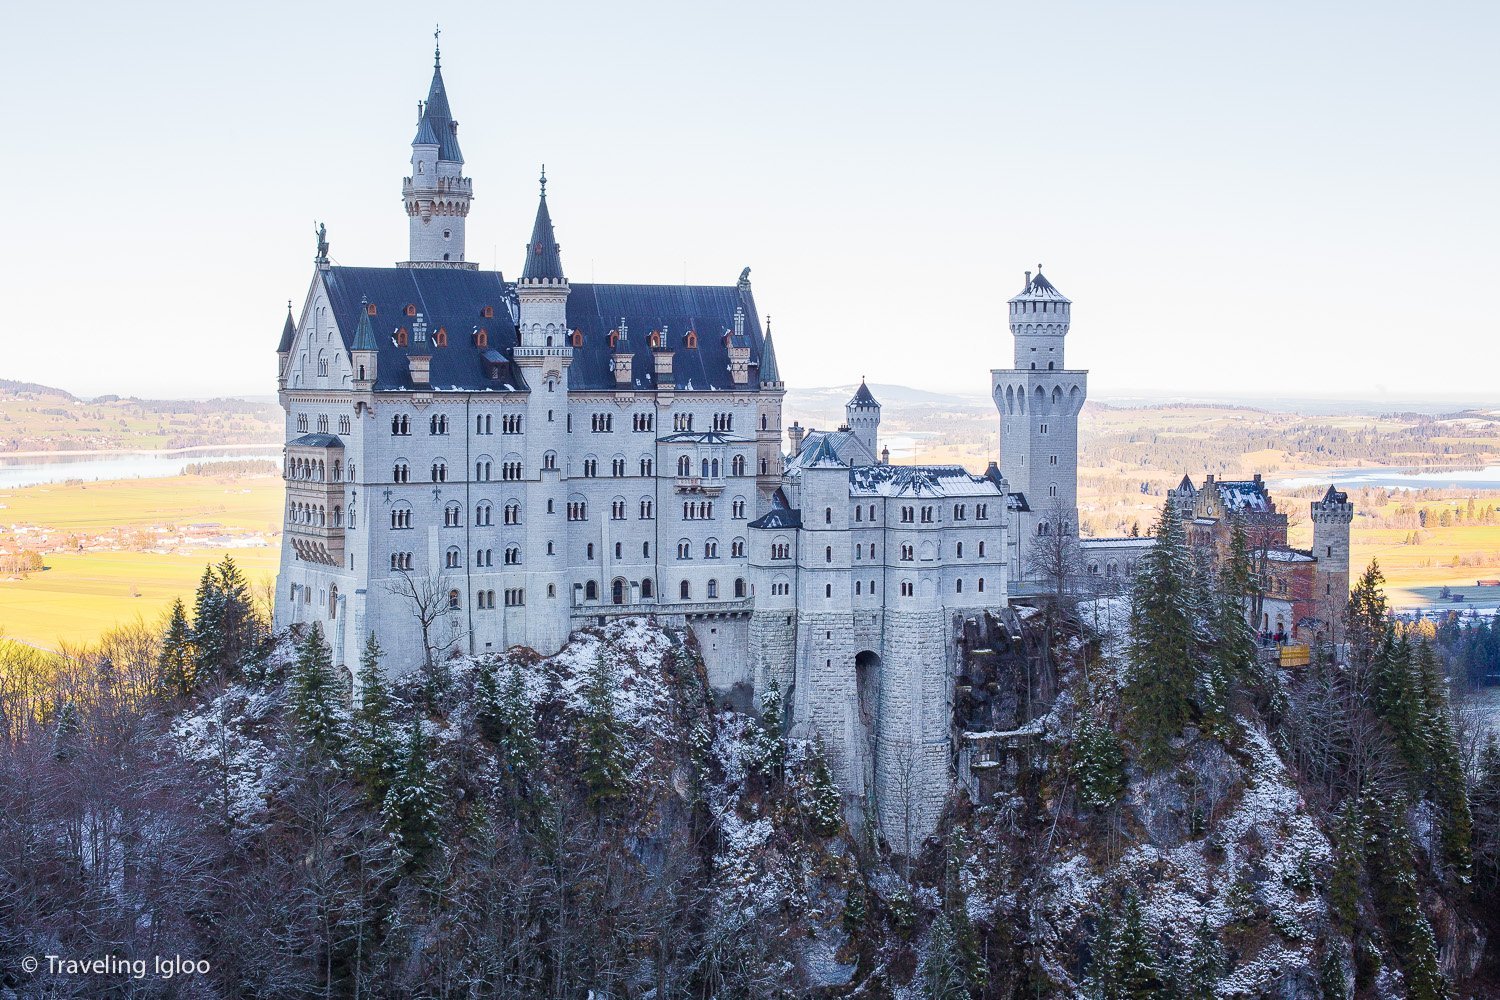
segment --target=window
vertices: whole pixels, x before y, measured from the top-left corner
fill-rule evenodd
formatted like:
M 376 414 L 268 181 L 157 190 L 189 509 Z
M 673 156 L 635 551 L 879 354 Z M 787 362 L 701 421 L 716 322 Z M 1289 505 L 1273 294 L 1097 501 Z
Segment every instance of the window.
M 901 544 L 899 551 L 899 558 L 903 561 L 912 561 L 914 558 L 914 549 L 912 545 L 906 544 Z
M 689 581 L 684 580 L 680 582 L 679 592 L 681 600 L 689 600 L 691 596 L 691 587 Z
M 517 481 L 523 478 L 522 462 L 517 461 L 510 461 L 502 463 L 502 474 L 501 479 L 505 481 Z
M 595 458 L 586 458 L 583 463 L 583 476 L 586 478 L 593 478 L 597 476 L 598 460 Z
M 317 364 L 317 374 L 322 377 L 326 377 L 328 374 L 328 363 L 326 358 L 319 357 Z
M 688 456 L 684 455 L 679 457 L 677 465 L 677 475 L 680 477 L 686 477 L 691 475 L 691 460 Z
M 762 458 L 759 462 L 759 475 L 768 475 L 768 463 L 766 459 Z
M 862 581 L 856 581 L 855 586 L 855 595 L 857 596 L 861 595 L 862 591 Z
M 392 416 L 392 435 L 399 436 L 405 436 L 410 435 L 410 420 L 409 415 L 400 414 Z
M 457 568 L 461 566 L 461 551 L 456 547 L 450 547 L 445 554 L 445 568 Z
M 504 590 L 504 602 L 506 607 L 515 607 L 524 606 L 525 602 L 525 592 L 523 588 L 513 588 Z
M 339 419 L 339 434 L 347 435 L 351 433 L 351 422 L 350 417 L 346 415 L 342 415 Z
M 492 504 L 488 501 L 481 501 L 476 504 L 474 522 L 475 526 L 488 526 L 492 524 Z M 455 524 L 456 522 L 456 510 L 455 512 Z
M 746 501 L 742 498 L 735 498 L 732 504 L 732 517 L 735 519 L 745 519 Z
M 903 523 L 915 523 L 915 508 L 910 506 L 902 506 L 900 509 L 900 521 Z
M 956 593 L 963 593 L 963 581 L 961 578 L 956 580 Z
M 521 563 L 521 551 L 519 547 L 515 545 L 510 545 L 504 550 L 503 561 L 505 565 L 517 565 Z
M 825 524 L 831 524 L 832 518 L 832 510 L 830 506 L 829 508 L 825 508 Z
M 1040 423 L 1037 431 L 1041 434 L 1048 434 L 1048 423 Z
M 965 504 L 955 504 L 953 508 L 953 520 L 960 521 L 966 520 L 967 509 Z
M 1058 497 L 1058 489 L 1056 484 L 1049 484 L 1048 493 L 1049 497 Z
M 975 518 L 978 520 L 988 520 L 988 504 L 975 504 Z
M 329 420 L 327 414 L 320 414 L 317 419 L 317 427 L 318 433 L 326 434 L 329 430 Z
M 677 558 L 680 560 L 686 560 L 691 559 L 691 543 L 686 540 L 681 540 L 677 545 Z
M 543 468 L 547 470 L 555 470 L 557 467 L 557 457 L 556 453 L 552 451 L 547 451 L 543 457 Z
M 611 467 L 611 473 L 613 477 L 621 477 L 625 476 L 625 461 L 623 457 L 612 458 Z
M 521 507 L 519 502 L 511 501 L 504 506 L 503 513 L 503 523 L 507 525 L 515 525 L 521 523 Z
M 457 527 L 461 526 L 461 507 L 456 501 L 445 504 L 444 513 L 444 527 Z
M 307 433 L 309 428 L 309 422 L 306 414 L 299 414 L 297 417 L 297 429 L 299 433 Z
M 733 592 L 735 598 L 744 598 L 746 595 L 746 586 L 744 578 L 737 578 L 734 582 Z
M 832 598 L 832 584 L 825 584 L 825 598 Z
M 718 558 L 718 544 L 716 540 L 708 540 L 704 546 L 704 559 L 714 559 Z
M 410 571 L 413 567 L 413 555 L 409 552 L 393 552 L 390 557 L 391 563 L 391 569 L 397 571 Z
M 643 414 L 633 414 L 632 426 L 634 431 L 639 432 L 649 431 L 654 429 L 654 414 L 647 413 Z
M 588 543 L 586 546 L 586 560 L 593 561 L 595 557 L 595 548 L 593 543 Z
M 431 469 L 431 482 L 446 482 L 447 478 L 447 467 L 445 462 L 439 461 L 432 464 Z
M 570 501 L 567 506 L 567 519 L 570 521 L 583 521 L 587 519 L 587 506 L 586 501 Z
M 718 587 L 717 580 L 713 579 L 708 581 L 707 588 L 707 597 L 710 599 L 716 599 L 718 596 Z
M 985 581 L 982 577 L 977 580 L 977 590 L 981 593 L 985 591 Z
M 448 416 L 435 414 L 430 418 L 429 425 L 429 433 L 432 435 L 448 435 Z
M 643 558 L 650 558 L 650 541 L 642 542 L 642 554 Z
M 653 586 L 652 581 L 649 577 L 641 579 L 640 586 L 640 593 L 643 598 L 653 598 Z
M 1049 458 L 1049 464 L 1053 466 L 1058 465 L 1058 455 L 1050 455 Z
M 738 477 L 743 477 L 746 473 L 746 465 L 744 456 L 737 455 L 732 458 L 731 467 L 732 475 Z
M 961 559 L 963 558 L 963 542 L 960 541 L 956 543 L 956 558 Z
M 640 511 L 639 518 L 643 520 L 648 520 L 654 518 L 654 502 L 648 499 L 642 499 L 640 502 Z
M 492 566 L 493 562 L 492 558 L 493 554 L 491 549 L 476 549 L 475 566 L 484 567 Z
M 912 583 L 908 581 L 903 581 L 900 585 L 900 592 L 901 596 L 906 597 L 914 596 L 914 587 Z
M 502 415 L 502 433 L 507 434 L 514 435 L 522 433 L 523 427 L 523 416 L 519 414 Z
M 825 548 L 825 563 L 832 563 L 832 549 L 830 545 Z
M 644 457 L 639 461 L 640 475 L 643 477 L 649 477 L 653 475 L 653 459 Z
M 584 592 L 586 600 L 595 601 L 598 597 L 598 587 L 595 581 L 590 580 L 585 585 Z
M 736 538 L 731 543 L 731 558 L 745 558 L 745 540 Z
M 391 529 L 410 529 L 412 526 L 412 512 L 409 507 L 401 506 L 391 510 Z
M 930 506 L 923 506 L 921 509 L 921 523 L 933 523 L 934 519 L 934 508 Z
M 790 548 L 789 543 L 782 542 L 772 543 L 771 552 L 771 558 L 774 560 L 786 560 L 790 558 Z
M 611 520 L 621 520 L 625 519 L 626 513 L 626 502 L 621 498 L 616 498 L 611 505 Z

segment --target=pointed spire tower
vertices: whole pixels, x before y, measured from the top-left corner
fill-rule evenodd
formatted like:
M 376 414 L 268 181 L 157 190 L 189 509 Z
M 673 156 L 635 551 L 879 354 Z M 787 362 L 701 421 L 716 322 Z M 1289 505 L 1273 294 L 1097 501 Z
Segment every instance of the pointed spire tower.
M 526 257 L 517 289 L 520 312 L 521 343 L 523 347 L 548 348 L 569 346 L 569 331 L 566 319 L 566 304 L 570 289 L 562 267 L 559 245 L 556 240 L 547 200 L 545 166 L 543 165 L 540 180 L 540 196 L 531 239 L 526 250 Z
M 278 377 L 284 383 L 289 357 L 295 340 L 296 328 L 292 313 L 292 302 L 288 300 L 287 315 L 278 345 Z
M 458 124 L 453 119 L 441 71 L 440 48 L 435 44 L 441 30 L 435 32 L 434 69 L 427 100 L 418 104 L 417 133 L 412 143 L 411 174 L 403 180 L 403 197 L 409 221 L 409 258 L 402 267 L 451 267 L 477 269 L 477 265 L 465 261 L 465 225 L 472 198 L 472 181 L 462 175 L 464 161 L 457 139 Z
M 868 451 L 872 462 L 876 461 L 878 456 L 877 447 L 878 427 L 880 422 L 881 406 L 870 391 L 863 377 L 860 385 L 851 399 L 846 404 L 846 424 Z

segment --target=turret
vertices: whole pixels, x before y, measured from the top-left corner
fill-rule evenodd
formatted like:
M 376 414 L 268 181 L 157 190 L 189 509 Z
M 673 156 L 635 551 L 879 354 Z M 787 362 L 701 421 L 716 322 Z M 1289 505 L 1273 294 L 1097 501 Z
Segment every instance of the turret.
M 1009 324 L 1014 337 L 1014 368 L 1020 370 L 1064 370 L 1064 339 L 1069 330 L 1071 319 L 1071 301 L 1060 293 L 1042 274 L 1039 264 L 1034 278 L 1031 271 L 1026 272 L 1026 285 L 1022 292 L 1009 300 Z
M 472 198 L 471 180 L 462 175 L 464 161 L 457 139 L 458 123 L 453 120 L 441 72 L 440 50 L 435 48 L 434 69 L 427 100 L 418 104 L 417 132 L 412 142 L 411 173 L 403 182 L 403 198 L 409 221 L 409 258 L 402 267 L 460 267 L 474 270 L 478 265 L 465 262 L 465 225 Z
M 378 376 L 378 350 L 370 317 L 370 307 L 367 300 L 362 298 L 358 322 L 352 344 L 351 350 L 354 373 L 354 386 L 357 391 L 369 391 L 373 386 Z
M 868 451 L 873 462 L 877 454 L 877 438 L 881 407 L 862 378 L 860 386 L 846 406 L 846 424 Z
M 292 315 L 292 304 L 289 299 L 287 315 L 278 345 L 277 351 L 278 357 L 278 378 L 284 385 L 290 355 L 295 338 L 296 330 Z
M 547 349 L 568 346 L 568 331 L 566 320 L 566 304 L 570 289 L 561 264 L 560 247 L 556 241 L 546 195 L 546 176 L 544 166 L 540 178 L 540 196 L 531 240 L 527 247 L 525 263 L 517 287 L 522 347 Z
M 799 422 L 794 422 L 787 431 L 790 448 L 790 456 L 795 457 L 801 452 L 803 440 L 806 432 Z
M 1354 507 L 1347 494 L 1330 485 L 1323 498 L 1310 504 L 1313 524 L 1313 555 L 1318 559 L 1314 598 L 1324 606 L 1321 616 L 1334 631 L 1341 618 L 1350 590 L 1350 533 Z

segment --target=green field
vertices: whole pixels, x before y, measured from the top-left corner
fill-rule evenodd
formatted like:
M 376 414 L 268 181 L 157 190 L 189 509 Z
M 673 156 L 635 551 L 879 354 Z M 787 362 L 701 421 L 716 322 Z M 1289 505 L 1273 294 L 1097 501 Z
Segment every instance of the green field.
M 0 528 L 15 538 L 16 525 L 48 528 L 43 571 L 18 579 L 0 579 L 0 633 L 36 645 L 54 649 L 60 642 L 89 642 L 112 625 L 135 618 L 156 619 L 178 595 L 190 600 L 205 564 L 231 554 L 257 589 L 274 577 L 279 559 L 282 488 L 279 478 L 268 476 L 235 479 L 187 476 L 171 478 L 36 486 L 0 492 Z M 153 530 L 159 528 L 176 529 L 156 552 L 119 548 L 116 538 L 125 529 Z M 228 536 L 230 544 L 212 544 L 220 536 Z M 253 534 L 263 544 L 244 543 Z

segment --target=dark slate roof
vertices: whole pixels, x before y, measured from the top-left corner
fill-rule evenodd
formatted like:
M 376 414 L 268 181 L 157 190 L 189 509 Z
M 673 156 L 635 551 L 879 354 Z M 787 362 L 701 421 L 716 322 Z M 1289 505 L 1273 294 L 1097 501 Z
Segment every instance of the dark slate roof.
M 377 359 L 376 390 L 411 389 L 407 357 L 413 353 L 431 356 L 429 385 L 432 389 L 517 390 L 526 388 L 520 373 L 506 363 L 499 379 L 489 379 L 474 333 L 485 328 L 490 344 L 505 353 L 507 363 L 516 340 L 511 289 L 497 272 L 446 268 L 372 268 L 335 266 L 321 272 L 336 323 L 350 350 L 364 318 L 372 329 Z M 405 315 L 406 305 L 413 305 L 427 325 L 429 341 L 416 344 L 412 335 L 416 318 Z M 440 328 L 447 331 L 448 347 L 437 347 L 430 342 Z M 409 347 L 397 347 L 394 336 L 399 328 L 407 329 Z M 491 319 L 481 316 L 485 306 L 495 311 Z M 375 316 L 367 316 L 366 302 L 376 308 Z
M 352 351 L 365 299 L 376 306 L 376 315 L 369 318 L 378 357 L 377 390 L 412 388 L 406 361 L 411 349 L 396 347 L 393 334 L 401 326 L 412 332 L 415 318 L 404 315 L 407 304 L 414 305 L 426 322 L 430 342 L 419 350 L 432 356 L 430 382 L 432 389 L 499 390 L 527 388 L 519 371 L 510 364 L 516 339 L 514 287 L 497 272 L 446 268 L 370 268 L 335 266 L 321 272 L 339 330 Z M 566 317 L 569 327 L 582 333 L 583 346 L 575 348 L 568 379 L 571 389 L 613 391 L 616 387 L 608 335 L 623 318 L 633 334 L 622 344 L 633 356 L 634 388 L 655 388 L 654 364 L 647 337 L 639 331 L 665 330 L 664 347 L 672 349 L 675 388 L 724 391 L 733 388 L 723 331 L 731 329 L 736 308 L 743 308 L 752 364 L 760 359 L 764 342 L 752 294 L 747 286 L 626 285 L 574 284 L 568 299 Z M 486 379 L 487 367 L 473 338 L 479 328 L 487 330 L 490 349 L 499 351 L 507 363 L 499 380 Z M 430 340 L 441 327 L 447 330 L 449 347 L 431 346 Z M 684 347 L 687 331 L 696 329 L 698 347 Z M 759 381 L 753 364 L 746 390 L 758 390 Z M 480 316 L 485 305 L 495 310 L 492 319 Z
M 341 449 L 345 447 L 342 441 L 338 436 L 325 433 L 309 433 L 292 440 L 288 444 L 292 446 L 336 448 Z
M 800 509 L 780 508 L 775 508 L 753 521 L 749 522 L 748 527 L 758 529 L 796 529 L 801 527 Z
M 1324 504 L 1344 504 L 1348 502 L 1348 496 L 1346 492 L 1337 490 L 1336 486 L 1330 484 L 1321 502 Z
M 754 364 L 764 358 L 764 336 L 749 286 L 572 284 L 565 316 L 570 327 L 583 333 L 583 347 L 575 349 L 569 376 L 570 388 L 612 390 L 615 386 L 608 335 L 623 319 L 630 332 L 629 343 L 620 342 L 633 356 L 633 385 L 644 390 L 656 387 L 649 331 L 662 333 L 662 348 L 673 351 L 673 380 L 677 389 L 726 390 L 734 388 L 729 369 L 729 355 L 723 334 L 732 328 L 737 307 L 745 310 L 745 332 L 752 364 L 746 389 L 754 392 L 766 378 L 763 371 L 758 375 Z M 697 347 L 685 346 L 687 332 L 696 331 Z
M 439 147 L 439 160 L 463 163 L 463 157 L 456 137 L 457 124 L 453 119 L 441 73 L 440 60 L 435 58 L 434 70 L 427 100 L 423 107 L 423 113 L 413 145 L 436 143 Z
M 799 459 L 805 455 L 805 459 L 799 463 L 804 468 L 817 467 L 844 467 L 848 464 L 841 459 L 826 435 L 815 443 L 812 448 L 799 455 Z
M 367 298 L 362 297 L 358 321 L 351 350 L 358 351 L 372 351 L 377 350 L 371 319 L 369 314 Z
M 1014 512 L 1030 512 L 1031 508 L 1023 492 L 1012 492 L 1007 495 L 1007 509 Z
M 527 250 L 522 276 L 522 280 L 538 280 L 542 279 L 563 280 L 564 276 L 560 256 L 560 247 L 557 243 L 547 203 L 545 191 L 546 180 L 544 171 L 541 178 L 541 194 L 531 240 Z
M 287 315 L 277 349 L 278 353 L 289 353 L 292 347 L 296 331 L 289 302 Z
M 771 331 L 768 322 L 764 338 L 764 345 L 759 370 L 759 379 L 761 383 L 781 382 L 776 360 Z
M 1190 493 L 1195 491 L 1193 484 L 1189 475 L 1185 474 L 1177 488 L 1178 492 L 1185 492 Z
M 863 379 L 860 385 L 848 405 L 861 408 L 872 407 L 878 408 L 880 405 L 876 400 Z

